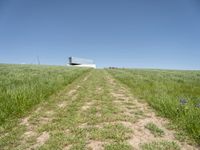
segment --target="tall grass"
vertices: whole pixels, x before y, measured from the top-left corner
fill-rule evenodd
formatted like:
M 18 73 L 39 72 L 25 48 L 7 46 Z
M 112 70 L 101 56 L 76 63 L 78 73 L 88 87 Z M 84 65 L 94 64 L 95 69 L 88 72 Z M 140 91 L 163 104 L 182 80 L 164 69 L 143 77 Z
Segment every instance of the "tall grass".
M 18 65 L 14 65 L 0 64 L 0 125 L 4 123 L 11 118 L 15 118 L 19 117 L 34 106 L 42 101 L 47 99 L 47 97 L 54 93 L 68 84 L 84 73 L 88 71 L 88 69 L 69 68 L 65 67 L 57 66 L 50 66 Z
M 109 70 L 109 71 L 114 77 L 122 82 L 132 89 L 134 95 L 141 99 L 145 99 L 151 106 L 157 110 L 160 114 L 173 120 L 174 123 L 180 128 L 186 131 L 186 133 L 194 139 L 200 144 L 200 71 L 179 71 L 155 70 L 119 69 Z

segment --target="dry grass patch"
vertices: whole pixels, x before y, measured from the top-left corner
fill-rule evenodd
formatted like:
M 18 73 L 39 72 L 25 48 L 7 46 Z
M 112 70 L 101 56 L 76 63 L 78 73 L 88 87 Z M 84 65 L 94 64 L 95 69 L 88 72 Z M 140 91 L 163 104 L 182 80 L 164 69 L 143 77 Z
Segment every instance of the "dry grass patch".
M 38 138 L 37 136 L 36 142 L 32 147 L 31 149 L 35 149 L 39 147 L 40 147 L 45 144 L 45 143 L 50 137 L 49 133 L 47 132 L 43 132 Z
M 62 101 L 64 102 L 60 102 L 58 105 L 59 108 L 63 108 L 66 107 L 67 103 L 66 101 Z
M 89 110 L 87 109 L 91 108 L 91 106 L 92 106 L 94 102 L 87 102 L 83 107 L 82 105 L 81 110 L 84 111 Z
M 87 146 L 88 150 L 104 150 L 104 146 L 106 143 L 106 142 L 91 140 L 90 140 L 87 145 L 86 148 Z

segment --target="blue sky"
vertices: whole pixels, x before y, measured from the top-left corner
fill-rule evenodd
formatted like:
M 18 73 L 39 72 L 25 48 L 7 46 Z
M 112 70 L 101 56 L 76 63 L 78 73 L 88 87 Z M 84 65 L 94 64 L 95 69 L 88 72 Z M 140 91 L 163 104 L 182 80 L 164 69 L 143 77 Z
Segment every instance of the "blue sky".
M 61 65 L 65 64 L 69 56 L 74 56 L 94 59 L 98 67 L 116 66 L 117 67 L 149 68 L 178 69 L 200 69 L 200 0 L 0 0 L 0 63 L 37 63 L 37 57 L 38 55 L 42 64 Z

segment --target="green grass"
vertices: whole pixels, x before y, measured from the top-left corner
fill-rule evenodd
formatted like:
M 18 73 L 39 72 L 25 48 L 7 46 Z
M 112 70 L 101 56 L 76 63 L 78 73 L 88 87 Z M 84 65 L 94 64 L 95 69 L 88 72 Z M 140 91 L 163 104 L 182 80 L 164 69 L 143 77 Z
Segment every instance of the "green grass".
M 133 148 L 129 145 L 125 143 L 112 143 L 114 144 L 110 144 L 105 146 L 105 150 L 133 150 Z
M 69 84 L 78 77 L 84 73 L 88 71 L 88 69 L 84 69 L 70 68 L 58 66 L 47 66 L 25 65 L 14 65 L 0 64 L 0 125 L 8 121 L 12 118 L 16 118 L 20 117 L 34 106 L 42 101 L 46 100 L 49 96 L 61 89 L 65 86 Z
M 131 146 L 126 144 L 126 140 L 131 136 L 132 130 L 126 127 L 119 123 L 112 124 L 116 121 L 119 121 L 124 118 L 121 117 L 120 110 L 114 105 L 113 100 L 109 93 L 110 87 L 104 79 L 105 71 L 94 70 L 92 74 L 87 82 L 81 82 L 80 85 L 84 88 L 80 88 L 77 94 L 78 94 L 75 100 L 72 100 L 70 97 L 68 100 L 68 107 L 62 110 L 59 110 L 55 122 L 46 125 L 42 127 L 41 132 L 46 131 L 50 131 L 52 135 L 48 142 L 40 149 L 49 149 L 53 147 L 55 149 L 62 149 L 67 145 L 72 145 L 70 149 L 86 149 L 87 145 L 87 141 L 91 140 L 94 141 L 106 142 L 104 144 L 106 149 L 131 149 Z M 82 110 L 82 107 L 88 103 L 88 102 L 92 102 L 92 105 L 86 110 Z M 101 87 L 102 91 L 98 93 L 98 94 L 94 92 L 97 87 Z M 80 128 L 80 124 L 87 124 L 84 128 Z M 65 129 L 69 130 L 69 132 L 65 133 Z M 96 114 L 102 114 L 99 116 Z M 110 125 L 109 122 L 112 122 Z
M 131 128 L 124 126 L 121 121 L 134 119 L 134 115 L 128 119 L 125 114 L 121 114 L 120 106 L 125 105 L 121 103 L 121 105 L 114 103 L 114 99 L 110 93 L 110 91 L 113 87 L 108 83 L 108 79 L 104 79 L 108 74 L 103 70 L 92 70 L 89 74 L 82 76 L 57 94 L 55 94 L 49 97 L 47 103 L 42 103 L 38 104 L 37 108 L 43 108 L 38 111 L 34 111 L 30 112 L 28 122 L 29 126 L 17 124 L 13 130 L 3 130 L 2 139 L 0 136 L 0 147 L 3 149 L 26 149 L 30 148 L 37 143 L 37 139 L 42 133 L 47 132 L 49 133 L 49 139 L 44 144 L 37 148 L 40 149 L 77 149 L 86 149 L 93 148 L 89 146 L 89 142 L 98 142 L 102 143 L 102 147 L 106 149 L 126 149 L 132 149 L 131 145 L 128 144 L 127 140 L 131 138 L 131 135 L 135 132 Z M 26 138 L 25 133 L 30 130 L 35 133 L 33 137 Z M 72 89 L 76 89 L 77 85 L 79 88 L 75 93 L 70 95 L 69 93 Z M 63 102 L 67 105 L 63 108 L 58 107 L 58 104 Z M 43 124 L 41 121 L 45 117 L 51 120 Z M 87 106 L 88 103 L 92 103 L 89 108 L 83 110 L 83 106 Z M 103 90 L 96 92 L 93 92 L 99 88 Z M 48 114 L 49 111 L 55 112 L 52 115 Z M 83 81 L 83 80 L 87 76 L 89 80 Z
M 180 150 L 180 148 L 175 142 L 163 141 L 158 142 L 156 141 L 157 142 L 146 143 L 141 145 L 142 150 Z
M 106 149 L 111 149 L 115 150 L 120 149 L 134 149 L 132 138 L 135 132 L 134 124 L 139 120 L 148 117 L 146 115 L 147 111 L 141 111 L 137 101 L 135 101 L 135 97 L 130 92 L 129 88 L 117 81 L 111 81 L 114 79 L 104 70 L 93 70 L 88 73 L 88 69 L 68 68 L 63 67 L 39 66 L 20 66 L 4 65 L 6 69 L 10 68 L 10 72 L 14 74 L 27 74 L 20 79 L 26 83 L 34 85 L 39 83 L 42 87 L 37 91 L 39 92 L 47 87 L 51 89 L 55 87 L 54 91 L 49 92 L 49 95 L 39 101 L 23 112 L 21 119 L 10 119 L 10 123 L 14 123 L 13 127 L 4 127 L 6 123 L 0 129 L 0 145 L 1 149 L 30 149 L 32 148 L 39 149 L 91 149 L 97 146 Z M 180 149 L 175 142 L 163 141 L 155 141 L 151 143 L 141 143 L 141 148 L 146 149 Z M 190 106 L 181 106 L 177 100 L 177 111 L 187 114 L 188 108 L 193 107 L 194 104 Z M 165 137 L 157 126 L 151 125 L 147 128 L 155 134 L 162 135 L 164 140 Z M 50 136 L 48 138 L 43 144 L 38 146 L 38 138 L 44 133 Z M 112 71 L 117 76 L 124 76 L 125 70 L 118 70 L 120 73 Z M 34 80 L 34 84 L 31 81 L 32 77 L 34 71 L 36 76 L 36 80 Z M 131 84 L 130 76 L 125 76 L 124 80 L 128 80 Z M 20 89 L 22 85 L 14 84 L 16 89 Z M 57 78 L 60 74 L 63 79 L 62 82 Z M 49 86 L 42 81 L 45 81 L 55 86 Z M 32 68 L 31 71 L 25 71 L 23 70 Z M 13 82 L 19 78 L 13 77 Z M 178 125 L 174 123 L 172 127 L 177 126 Z M 123 95 L 120 97 L 114 95 Z M 25 124 L 21 123 L 27 120 Z M 30 76 L 30 80 L 26 79 Z M 8 85 L 12 85 L 11 81 Z M 61 108 L 60 104 L 64 104 Z M 130 139 L 132 143 L 128 143 Z M 11 71 L 16 69 L 16 72 Z M 37 96 L 36 92 L 34 95 Z
M 176 124 L 179 129 L 183 130 L 191 137 L 196 140 L 199 145 L 200 143 L 200 108 L 196 105 L 200 104 L 200 71 L 184 71 L 162 70 L 154 70 L 126 69 L 115 69 L 107 71 L 111 74 L 117 79 L 129 87 L 132 91 L 134 95 L 141 99 L 145 100 L 155 109 L 163 116 L 169 118 Z M 180 99 L 186 99 L 188 103 L 184 104 L 180 104 Z
M 91 138 L 97 140 L 109 140 L 107 139 L 113 140 L 117 142 L 121 141 L 125 141 L 126 139 L 130 138 L 131 129 L 127 128 L 120 124 L 115 124 L 117 125 L 107 125 L 105 126 L 101 129 L 94 129 L 91 134 Z
M 164 131 L 156 126 L 154 123 L 151 122 L 147 124 L 146 123 L 145 128 L 149 129 L 151 133 L 155 136 L 163 136 L 164 135 Z

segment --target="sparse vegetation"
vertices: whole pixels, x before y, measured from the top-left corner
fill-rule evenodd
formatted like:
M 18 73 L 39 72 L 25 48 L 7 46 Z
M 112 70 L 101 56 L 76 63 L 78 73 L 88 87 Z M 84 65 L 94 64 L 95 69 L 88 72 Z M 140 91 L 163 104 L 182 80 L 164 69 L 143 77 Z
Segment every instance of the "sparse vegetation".
M 125 143 L 112 143 L 114 144 L 107 145 L 105 146 L 105 150 L 133 150 L 133 148 L 129 145 Z
M 141 145 L 142 150 L 180 150 L 180 148 L 175 142 L 163 141 L 160 142 L 156 141 L 157 142 L 153 142 L 144 144 Z
M 197 143 L 200 144 L 200 111 L 200 71 L 190 71 L 156 70 L 122 69 L 113 69 L 108 71 L 117 79 L 128 86 L 132 91 L 134 95 L 141 99 L 145 100 L 155 109 L 159 112 L 162 116 L 170 118 L 180 129 L 185 131 L 189 136 L 196 140 Z
M 166 136 L 169 135 L 173 135 L 174 131 L 166 129 L 163 123 L 165 119 L 160 122 L 160 117 L 156 116 L 152 109 L 143 102 L 142 103 L 135 98 L 125 85 L 122 84 L 113 78 L 107 71 L 99 69 L 90 71 L 70 68 L 65 71 L 66 68 L 61 68 L 61 75 L 63 71 L 67 74 L 66 78 L 70 78 L 74 74 L 73 82 L 62 88 L 62 87 L 46 98 L 46 100 L 32 107 L 37 109 L 34 109 L 27 110 L 27 113 L 18 119 L 15 120 L 14 126 L 8 128 L 4 126 L 0 128 L 0 146 L 2 150 L 13 149 L 63 149 L 75 150 L 78 149 L 90 149 L 125 150 L 154 148 L 156 149 L 163 148 L 179 149 L 179 146 L 186 149 L 193 147 L 184 142 L 184 146 L 172 136 Z M 155 126 L 149 128 L 158 135 L 162 134 L 162 136 L 163 141 L 160 142 L 160 137 L 151 135 L 145 126 L 149 122 L 155 122 L 159 124 L 160 129 Z M 160 130 L 161 128 L 168 134 L 163 134 Z M 56 73 L 52 73 L 56 78 Z M 154 141 L 153 143 L 149 143 L 149 141 Z M 44 71 L 48 68 L 44 67 Z M 88 73 L 83 74 L 83 72 L 88 72 Z M 10 123 L 14 121 L 11 119 Z
M 116 142 L 124 141 L 129 138 L 130 138 L 131 129 L 127 128 L 120 124 L 115 124 L 117 125 L 106 125 L 102 127 L 104 128 L 100 129 L 94 129 L 91 134 L 92 139 L 99 140 L 108 140 L 108 139 L 112 140 Z

